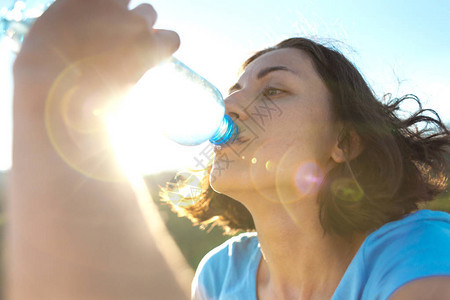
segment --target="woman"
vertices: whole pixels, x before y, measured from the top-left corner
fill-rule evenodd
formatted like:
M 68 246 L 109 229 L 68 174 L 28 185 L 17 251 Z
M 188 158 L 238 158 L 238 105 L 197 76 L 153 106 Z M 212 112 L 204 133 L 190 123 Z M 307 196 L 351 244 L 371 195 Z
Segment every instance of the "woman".
M 75 160 L 84 163 L 87 174 L 78 172 L 63 160 L 48 132 L 48 96 L 64 104 L 72 98 L 76 110 L 69 120 L 90 129 L 92 119 L 79 114 L 95 100 L 95 104 L 109 106 L 117 94 L 124 93 L 147 69 L 178 48 L 178 38 L 175 33 L 152 29 L 157 15 L 148 4 L 129 11 L 127 0 L 57 1 L 33 26 L 15 63 L 14 138 L 14 161 L 10 179 L 7 283 L 9 299 L 179 299 L 184 296 L 159 249 L 159 238 L 149 234 L 130 185 L 125 182 L 97 181 L 86 175 L 121 173 L 102 130 L 76 140 L 60 126 L 58 146 L 69 150 Z M 257 262 L 258 276 L 241 272 L 232 287 L 226 287 L 218 264 L 224 252 L 217 249 L 202 265 L 195 280 L 196 294 L 209 298 L 251 298 L 258 291 L 258 298 L 287 298 L 286 293 L 307 297 L 331 296 L 336 285 L 342 291 L 343 274 L 348 264 L 369 232 L 394 219 L 403 217 L 414 205 L 402 210 L 397 208 L 417 198 L 406 196 L 405 188 L 416 188 L 413 194 L 427 200 L 441 188 L 439 182 L 407 180 L 394 175 L 403 184 L 381 185 L 381 181 L 395 172 L 410 175 L 411 165 L 398 159 L 405 158 L 415 161 L 418 168 L 429 165 L 438 173 L 443 165 L 435 161 L 448 139 L 448 132 L 428 138 L 414 137 L 396 142 L 401 149 L 415 149 L 411 152 L 395 152 L 392 146 L 372 148 L 409 134 L 403 125 L 394 118 L 395 127 L 381 126 L 380 118 L 372 115 L 377 107 L 391 118 L 391 108 L 381 108 L 370 101 L 370 113 L 358 106 L 340 105 L 338 95 L 346 96 L 347 91 L 363 91 L 337 82 L 345 78 L 352 82 L 352 72 L 345 76 L 331 76 L 301 52 L 283 54 L 296 59 L 284 67 L 294 68 L 295 81 L 288 77 L 277 83 L 298 82 L 300 90 L 291 91 L 277 86 L 264 89 L 257 83 L 275 84 L 270 79 L 281 74 L 292 75 L 290 71 L 262 69 L 266 54 L 246 65 L 246 74 L 234 88 L 229 100 L 228 113 L 236 118 L 242 133 L 240 141 L 219 152 L 213 170 L 214 188 L 239 200 L 252 212 L 252 218 L 233 200 L 221 196 L 224 201 L 199 202 L 210 208 L 194 216 L 206 222 L 216 215 L 231 228 L 251 228 L 254 220 L 265 259 L 259 264 L 257 251 L 252 262 Z M 413 287 L 421 290 L 403 298 L 431 298 L 420 293 L 436 286 L 441 294 L 449 286 L 444 278 L 430 281 L 420 280 Z M 247 98 L 267 104 L 266 110 L 283 114 L 272 122 L 255 114 L 246 116 L 246 112 L 257 113 L 256 106 L 244 106 Z M 358 160 L 369 152 L 385 154 L 378 161 L 403 168 L 380 168 L 372 175 L 369 159 Z M 241 245 L 248 245 L 255 249 L 256 238 L 250 234 L 231 241 L 228 246 L 246 250 Z M 249 297 L 238 283 L 241 278 L 254 281 Z M 432 248 L 425 253 L 445 263 L 445 258 Z M 234 161 L 222 167 L 226 157 L 232 158 L 234 150 L 243 162 Z M 440 233 L 446 228 L 437 219 L 446 219 L 446 215 L 433 215 Z M 248 269 L 235 251 L 231 256 L 244 271 Z M 440 241 L 439 249 L 447 250 L 444 237 L 439 239 L 434 234 L 432 242 Z M 240 176 L 236 182 L 230 178 L 247 171 L 249 165 L 251 178 Z M 371 192 L 369 183 L 378 178 L 378 190 Z M 388 200 L 378 206 L 373 204 L 383 194 Z M 404 201 L 382 211 L 392 200 Z M 259 138 L 246 141 L 251 132 Z M 329 64 L 329 68 L 337 72 L 341 69 Z M 323 236 L 320 221 L 327 233 Z M 359 222 L 354 216 L 365 216 Z M 375 130 L 368 127 L 373 121 Z M 429 245 L 427 240 L 418 245 Z M 274 106 L 266 103 L 270 98 Z M 346 114 L 346 109 L 356 110 Z M 339 144 L 333 142 L 339 136 Z
M 194 205 L 177 209 L 197 223 L 206 224 L 216 222 L 229 231 L 256 230 L 238 235 L 210 252 L 199 265 L 193 284 L 192 297 L 196 299 L 442 299 L 450 296 L 450 218 L 446 212 L 416 211 L 420 202 L 430 201 L 445 188 L 445 154 L 450 144 L 449 132 L 434 112 L 421 109 L 403 120 L 396 115 L 401 103 L 406 100 L 421 101 L 411 95 L 382 104 L 378 101 L 356 68 L 339 52 L 307 39 L 295 38 L 283 41 L 274 47 L 258 52 L 244 63 L 242 73 L 226 100 L 226 113 L 233 117 L 242 132 L 235 143 L 216 149 L 209 180 L 204 178 L 204 191 Z

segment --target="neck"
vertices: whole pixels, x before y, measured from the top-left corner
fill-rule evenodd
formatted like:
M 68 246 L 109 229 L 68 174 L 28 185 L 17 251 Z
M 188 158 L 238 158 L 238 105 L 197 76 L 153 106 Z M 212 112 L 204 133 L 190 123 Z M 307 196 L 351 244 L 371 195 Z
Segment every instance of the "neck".
M 246 203 L 253 216 L 259 239 L 263 256 L 258 272 L 258 293 L 261 299 L 266 299 L 261 294 L 269 295 L 268 299 L 275 296 L 279 299 L 322 299 L 331 297 L 355 254 L 364 240 L 364 236 L 356 236 L 350 241 L 329 234 L 325 235 L 319 221 L 317 204 L 315 199 L 302 199 L 294 203 L 284 204 L 258 200 L 248 202 L 248 197 Z

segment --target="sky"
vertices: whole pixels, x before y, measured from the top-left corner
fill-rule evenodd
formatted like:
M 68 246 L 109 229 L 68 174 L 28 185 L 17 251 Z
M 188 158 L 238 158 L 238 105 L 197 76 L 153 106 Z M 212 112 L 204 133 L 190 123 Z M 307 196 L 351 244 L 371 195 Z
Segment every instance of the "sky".
M 358 67 L 378 96 L 391 93 L 394 97 L 412 93 L 418 96 L 423 102 L 425 107 L 435 109 L 446 122 L 450 122 L 450 15 L 450 0 L 419 1 L 415 0 L 342 1 L 284 0 L 273 1 L 255 0 L 229 0 L 225 1 L 205 0 L 155 0 L 150 2 L 159 13 L 156 27 L 172 29 L 178 32 L 181 38 L 181 45 L 175 56 L 212 82 L 224 93 L 235 80 L 240 64 L 255 51 L 272 45 L 288 37 L 299 36 L 314 38 L 326 42 L 332 42 Z M 1 93 L 0 110 L 0 170 L 7 170 L 11 164 L 11 86 L 10 66 L 13 56 L 2 42 L 0 49 L 0 89 Z M 142 164 L 147 173 L 183 167 L 186 162 L 192 163 L 193 157 L 199 153 L 204 145 L 189 148 L 175 145 L 169 141 L 161 142 L 157 151 L 150 140 L 148 151 L 154 151 L 149 155 L 143 151 Z M 131 8 L 143 1 L 132 1 Z

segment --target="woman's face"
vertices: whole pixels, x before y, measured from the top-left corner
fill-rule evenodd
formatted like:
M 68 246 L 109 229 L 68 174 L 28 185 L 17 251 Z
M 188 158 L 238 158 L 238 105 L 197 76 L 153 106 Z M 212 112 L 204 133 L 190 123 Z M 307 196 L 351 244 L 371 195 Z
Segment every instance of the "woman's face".
M 228 195 L 239 200 L 239 196 L 256 191 L 270 200 L 279 201 L 292 201 L 315 193 L 323 175 L 334 165 L 333 156 L 337 146 L 337 139 L 340 128 L 339 123 L 335 122 L 331 109 L 329 92 L 314 68 L 310 59 L 304 52 L 297 49 L 290 48 L 277 50 L 264 54 L 249 64 L 235 85 L 230 89 L 230 93 L 225 101 L 226 111 L 236 122 L 240 130 L 240 135 L 236 142 L 216 150 L 211 177 L 211 185 L 217 191 Z

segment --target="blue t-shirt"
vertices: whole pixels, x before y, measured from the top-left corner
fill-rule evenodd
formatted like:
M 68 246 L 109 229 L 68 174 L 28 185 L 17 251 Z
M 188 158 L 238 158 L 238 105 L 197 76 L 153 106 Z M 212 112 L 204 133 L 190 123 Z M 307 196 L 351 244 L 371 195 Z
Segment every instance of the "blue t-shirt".
M 372 233 L 367 237 L 352 260 L 333 295 L 332 300 L 386 299 L 399 287 L 413 280 L 430 276 L 450 276 L 450 215 L 444 212 L 421 210 L 407 216 L 400 220 L 388 223 Z M 210 252 L 202 260 L 196 272 L 192 286 L 192 298 L 196 300 L 202 299 L 213 300 L 256 300 L 256 278 L 258 266 L 261 259 L 261 253 L 256 233 L 244 233 L 232 238 Z

